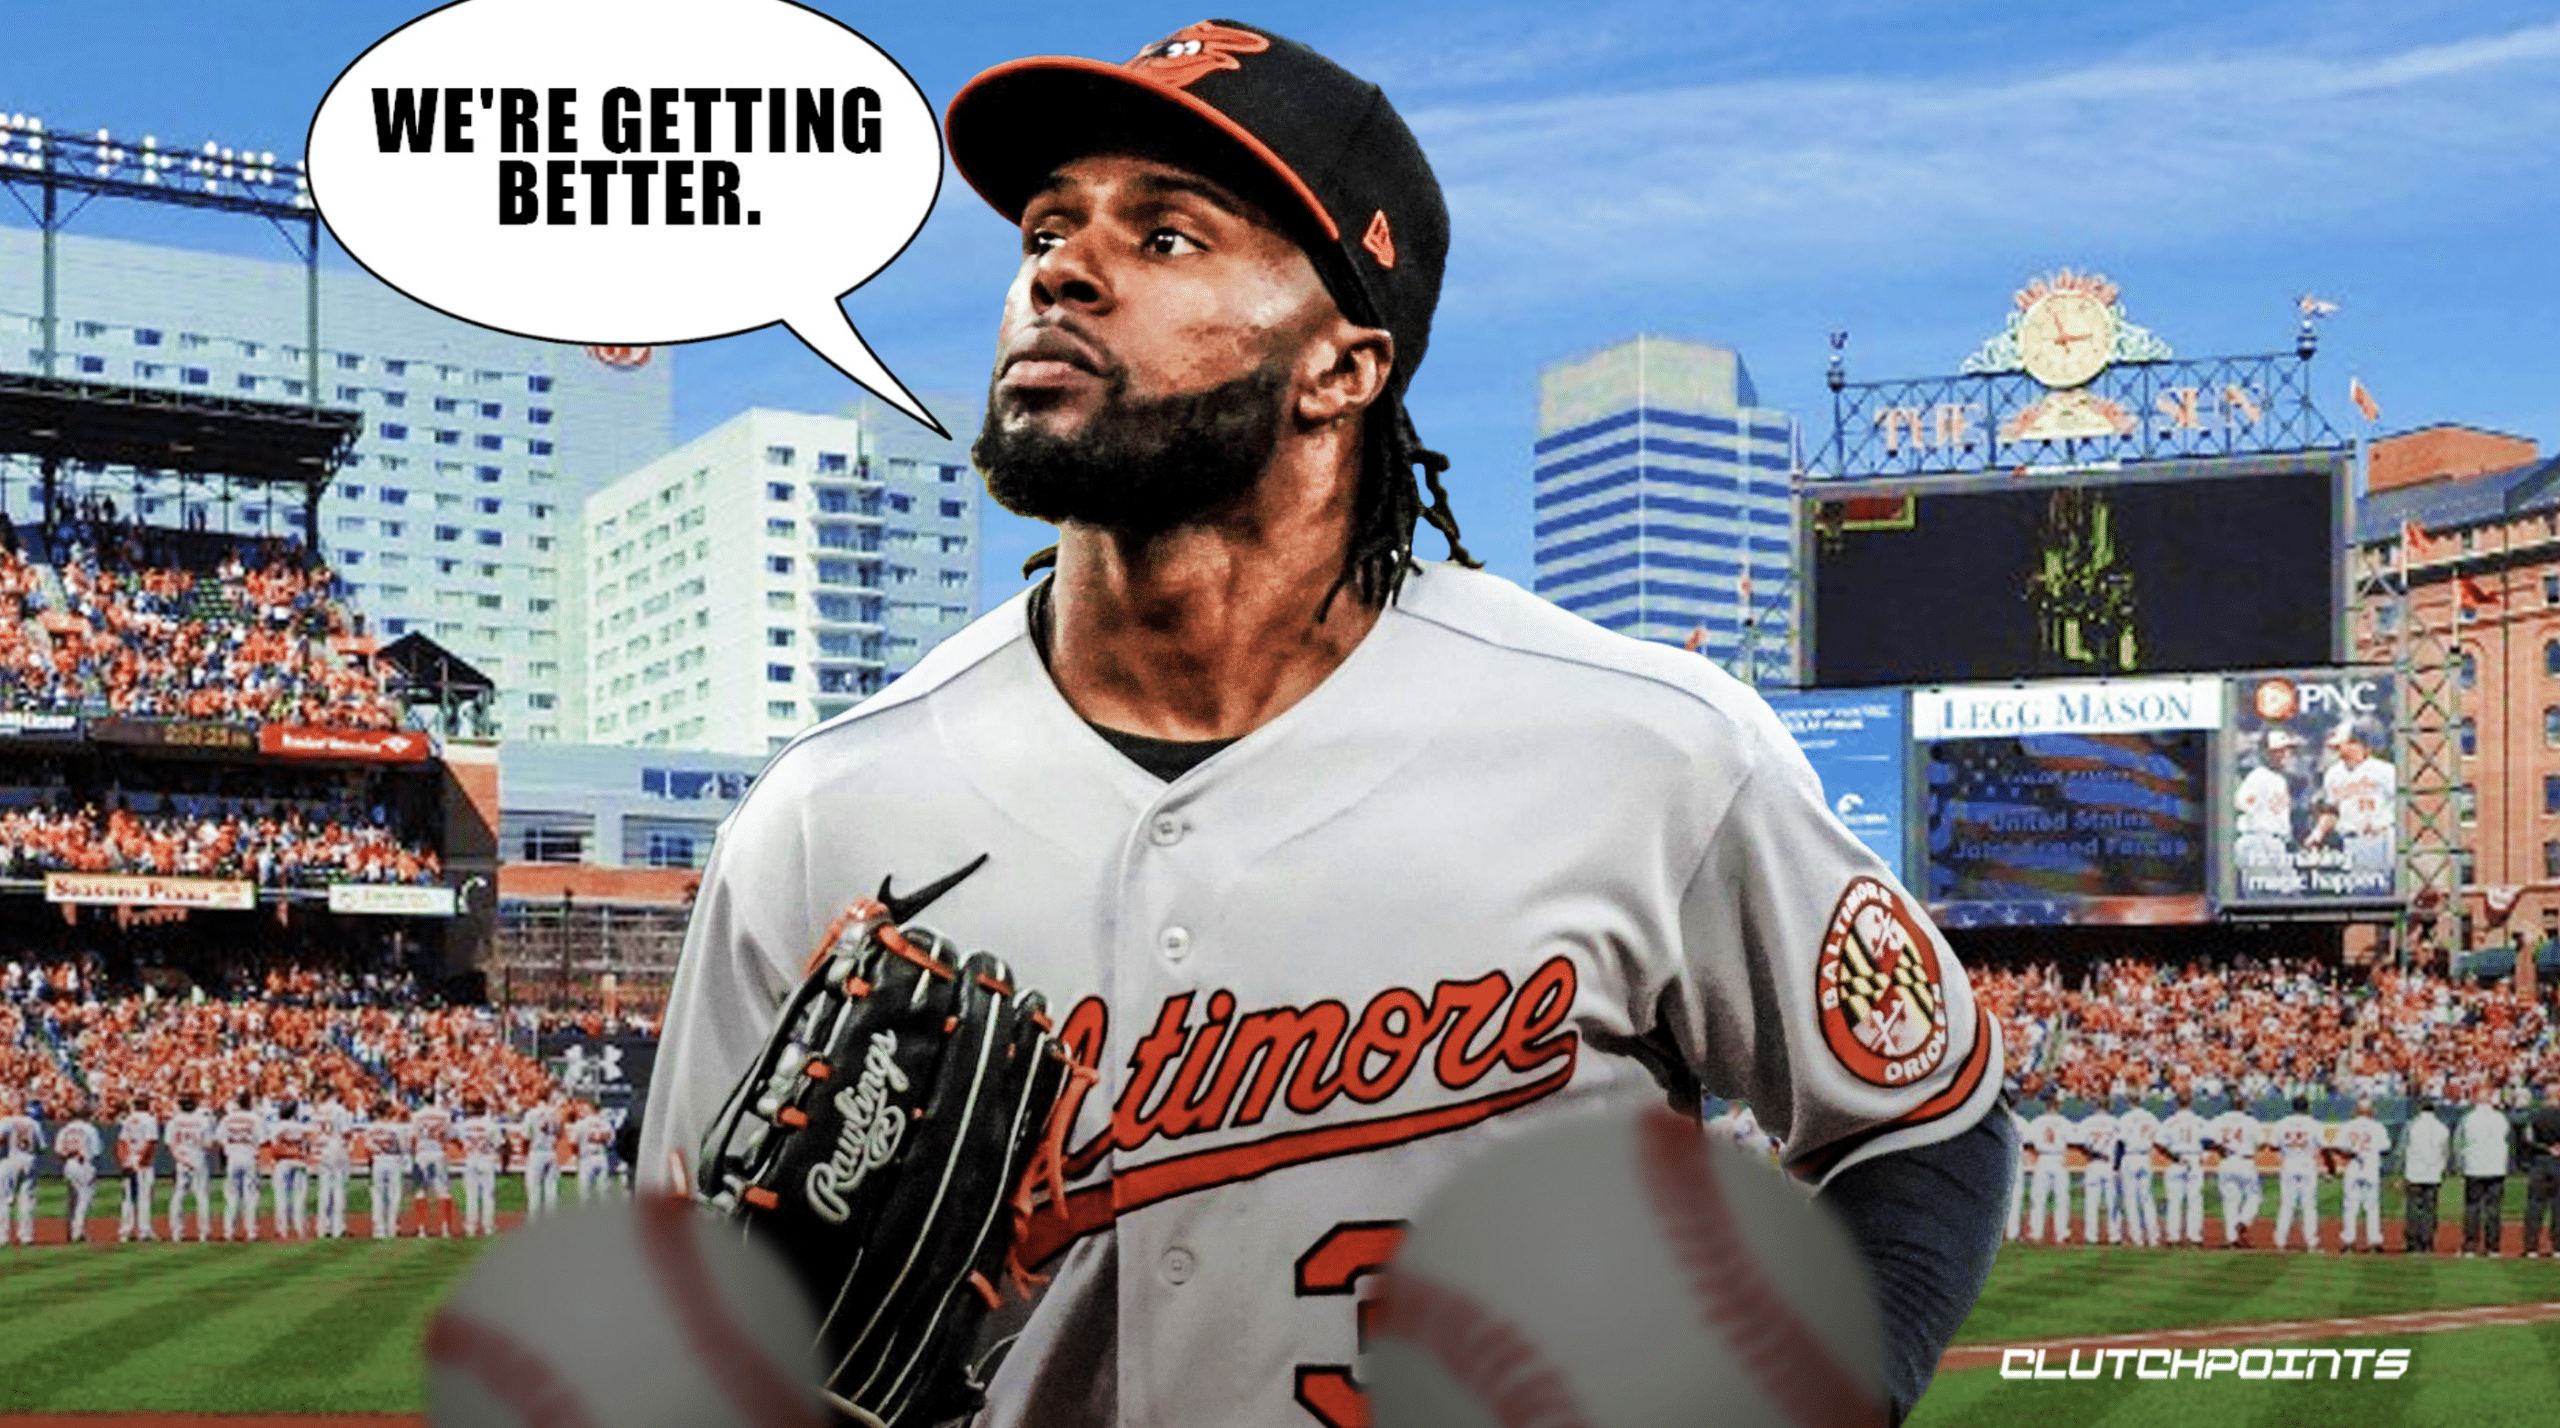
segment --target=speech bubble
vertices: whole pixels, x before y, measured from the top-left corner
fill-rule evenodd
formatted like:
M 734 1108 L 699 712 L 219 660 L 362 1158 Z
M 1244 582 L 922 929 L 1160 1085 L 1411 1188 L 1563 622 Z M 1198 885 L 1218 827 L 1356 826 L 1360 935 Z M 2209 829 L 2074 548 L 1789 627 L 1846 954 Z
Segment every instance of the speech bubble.
M 600 346 L 647 346 L 733 335 L 779 322 L 847 376 L 946 437 L 946 430 L 873 353 L 837 302 L 902 253 L 931 212 L 943 170 L 936 113 L 902 67 L 853 29 L 787 0 L 460 0 L 405 24 L 358 56 L 324 96 L 309 133 L 306 168 L 314 200 L 334 236 L 367 270 L 410 297 L 466 321 L 526 337 Z

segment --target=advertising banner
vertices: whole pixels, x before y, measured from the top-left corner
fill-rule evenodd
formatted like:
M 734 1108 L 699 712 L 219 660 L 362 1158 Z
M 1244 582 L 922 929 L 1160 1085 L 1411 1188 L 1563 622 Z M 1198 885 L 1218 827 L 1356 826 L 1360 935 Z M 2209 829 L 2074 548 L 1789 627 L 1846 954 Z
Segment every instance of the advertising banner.
M 249 753 L 257 748 L 257 732 L 249 725 L 206 721 L 148 720 L 113 717 L 89 720 L 88 735 L 93 741 L 159 748 L 192 748 Z
M 1835 816 L 1899 878 L 1907 880 L 1904 794 L 1907 753 L 1905 698 L 1901 690 L 1785 693 L 1770 695 L 1771 706 L 1811 762 Z
M 76 715 L 0 711 L 0 740 L 20 740 L 54 742 L 75 741 L 81 736 L 79 720 Z
M 241 910 L 256 906 L 255 886 L 247 881 L 97 874 L 47 873 L 45 880 L 45 899 L 49 903 L 138 906 L 165 906 Z
M 1945 926 L 2182 923 L 2207 920 L 2210 751 L 2225 708 L 2221 680 L 2159 679 L 1937 689 L 1913 693 L 1913 726 L 1921 745 L 1925 807 L 1924 870 L 1917 890 Z
M 331 912 L 346 914 L 450 917 L 456 915 L 454 891 L 450 887 L 395 884 L 341 883 L 328 886 L 328 901 Z
M 422 732 L 407 730 L 360 730 L 264 724 L 258 731 L 258 747 L 265 753 L 281 756 L 390 762 L 421 762 L 433 756 L 432 740 Z
M 2232 681 L 2230 732 L 2226 748 L 2232 801 L 2223 821 L 2229 839 L 2222 862 L 2224 899 L 2233 905 L 2298 906 L 2334 903 L 2387 903 L 2397 899 L 2400 823 L 2394 677 L 2385 669 L 2331 668 L 2236 677 Z
M 594 1102 L 612 1112 L 626 1109 L 645 1096 L 659 1042 L 653 1037 L 631 1034 L 604 1036 L 571 1029 L 544 1033 L 538 1046 L 542 1061 L 556 1074 L 565 1095 Z

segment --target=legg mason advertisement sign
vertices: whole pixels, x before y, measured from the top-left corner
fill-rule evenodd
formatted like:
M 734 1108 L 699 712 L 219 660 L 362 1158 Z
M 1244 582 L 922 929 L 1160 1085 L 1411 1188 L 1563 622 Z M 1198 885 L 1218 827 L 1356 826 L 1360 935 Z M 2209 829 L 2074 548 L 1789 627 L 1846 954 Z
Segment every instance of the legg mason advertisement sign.
M 2231 688 L 2232 725 L 2226 743 L 2231 794 L 2223 819 L 2229 840 L 2224 866 L 2224 901 L 2239 906 L 2396 902 L 2400 815 L 2393 676 L 2373 669 L 2327 669 L 2237 677 Z

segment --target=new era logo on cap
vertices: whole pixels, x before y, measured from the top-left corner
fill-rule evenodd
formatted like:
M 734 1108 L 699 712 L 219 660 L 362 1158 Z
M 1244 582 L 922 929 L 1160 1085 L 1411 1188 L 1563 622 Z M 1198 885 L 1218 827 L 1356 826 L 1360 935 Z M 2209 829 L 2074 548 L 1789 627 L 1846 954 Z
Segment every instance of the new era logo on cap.
M 1396 264 L 1396 254 L 1392 234 L 1386 213 L 1382 208 L 1375 212 L 1361 240 L 1361 246 L 1374 257 L 1381 267 L 1392 269 Z

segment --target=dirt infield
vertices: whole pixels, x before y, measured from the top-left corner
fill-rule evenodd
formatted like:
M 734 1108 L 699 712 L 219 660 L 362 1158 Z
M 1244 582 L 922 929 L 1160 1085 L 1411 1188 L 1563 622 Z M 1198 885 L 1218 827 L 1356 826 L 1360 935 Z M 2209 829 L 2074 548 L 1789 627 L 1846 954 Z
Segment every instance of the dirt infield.
M 2480 1306 L 2462 1309 L 2417 1311 L 2359 1317 L 2236 1324 L 2073 1338 L 2055 1338 L 2012 1344 L 1971 1345 L 1952 1350 L 1941 1359 L 1940 1372 L 1997 1367 L 2010 1349 L 2043 1349 L 2050 1363 L 2054 1355 L 2068 1356 L 2071 1351 L 2122 1348 L 2232 1348 L 2274 1344 L 2291 1345 L 2327 1339 L 2430 1333 L 2461 1329 L 2532 1324 L 2560 1319 L 2560 1302 Z

